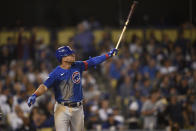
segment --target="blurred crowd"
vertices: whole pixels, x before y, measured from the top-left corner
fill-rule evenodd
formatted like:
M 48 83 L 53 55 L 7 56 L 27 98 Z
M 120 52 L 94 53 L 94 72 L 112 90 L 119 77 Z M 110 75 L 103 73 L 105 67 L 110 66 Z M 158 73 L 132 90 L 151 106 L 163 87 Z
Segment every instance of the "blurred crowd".
M 187 129 L 195 129 L 196 111 L 196 43 L 188 39 L 184 38 L 183 29 L 179 28 L 178 37 L 173 43 L 166 34 L 163 34 L 161 42 L 157 40 L 153 32 L 148 39 L 141 38 L 136 35 L 131 36 L 131 42 L 124 37 L 121 43 L 118 56 L 112 58 L 102 64 L 83 73 L 82 83 L 83 87 L 84 95 L 85 128 L 88 130 L 94 129 L 98 130 L 105 129 L 119 130 L 130 129 L 164 129 L 168 128 L 177 130 L 182 128 Z M 60 45 L 56 42 L 46 45 L 42 39 L 37 39 L 33 29 L 29 38 L 23 36 L 24 29 L 18 29 L 17 42 L 10 37 L 7 40 L 7 44 L 0 47 L 0 130 L 12 130 L 16 131 L 29 130 L 33 130 L 45 128 L 54 128 L 54 123 L 53 110 L 55 101 L 52 89 L 38 99 L 34 107 L 29 108 L 26 102 L 28 98 L 47 77 L 50 71 L 58 64 L 54 55 L 55 51 Z M 91 30 L 97 28 L 97 24 L 83 22 L 78 24 L 76 34 L 70 39 L 71 41 L 68 45 L 75 49 L 79 60 L 85 60 L 91 57 L 105 53 L 116 45 L 112 40 L 110 31 L 106 30 L 102 35 L 102 40 L 94 44 L 94 36 Z

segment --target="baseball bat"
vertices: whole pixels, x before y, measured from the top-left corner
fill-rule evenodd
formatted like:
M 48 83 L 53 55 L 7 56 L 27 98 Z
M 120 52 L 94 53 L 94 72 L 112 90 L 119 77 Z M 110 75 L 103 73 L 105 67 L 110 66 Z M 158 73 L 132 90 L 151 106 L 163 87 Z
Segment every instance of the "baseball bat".
M 131 8 L 128 16 L 122 31 L 118 41 L 116 45 L 115 49 L 118 49 L 120 43 L 124 33 L 131 18 L 137 3 L 139 2 L 136 1 L 135 0 L 131 6 Z

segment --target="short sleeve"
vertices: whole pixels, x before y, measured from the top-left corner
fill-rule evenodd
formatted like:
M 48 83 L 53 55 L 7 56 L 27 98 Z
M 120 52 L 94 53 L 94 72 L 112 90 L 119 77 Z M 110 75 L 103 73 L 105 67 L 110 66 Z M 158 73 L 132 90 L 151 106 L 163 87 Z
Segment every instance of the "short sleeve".
M 74 66 L 81 69 L 81 71 L 87 70 L 88 66 L 88 63 L 85 61 L 76 61 L 74 64 Z
M 55 78 L 55 73 L 53 72 L 51 72 L 48 77 L 44 82 L 43 84 L 48 88 L 51 88 L 54 82 L 55 82 L 56 76 Z

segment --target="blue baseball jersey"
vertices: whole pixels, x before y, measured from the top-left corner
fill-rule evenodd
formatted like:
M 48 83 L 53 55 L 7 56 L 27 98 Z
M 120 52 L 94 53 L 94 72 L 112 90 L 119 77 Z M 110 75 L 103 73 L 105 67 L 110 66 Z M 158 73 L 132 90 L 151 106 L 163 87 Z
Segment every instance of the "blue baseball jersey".
M 70 102 L 77 102 L 82 100 L 83 99 L 83 95 L 82 82 L 81 84 L 82 78 L 82 72 L 88 68 L 96 65 L 106 60 L 109 56 L 107 54 L 105 55 L 104 55 L 92 58 L 86 61 L 77 61 L 72 65 L 70 69 L 64 69 L 59 66 L 58 66 L 50 73 L 48 78 L 47 79 L 44 83 L 44 85 L 48 88 L 53 88 L 55 95 L 55 97 L 56 101 L 61 102 L 65 101 Z

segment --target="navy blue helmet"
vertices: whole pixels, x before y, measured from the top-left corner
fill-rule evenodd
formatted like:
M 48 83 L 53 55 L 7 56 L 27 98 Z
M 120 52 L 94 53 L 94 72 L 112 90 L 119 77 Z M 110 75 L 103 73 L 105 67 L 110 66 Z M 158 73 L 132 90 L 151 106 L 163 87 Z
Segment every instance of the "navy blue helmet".
M 69 46 L 61 46 L 63 47 L 59 47 L 56 51 L 56 56 L 57 60 L 61 63 L 63 57 L 68 56 L 75 53 Z

